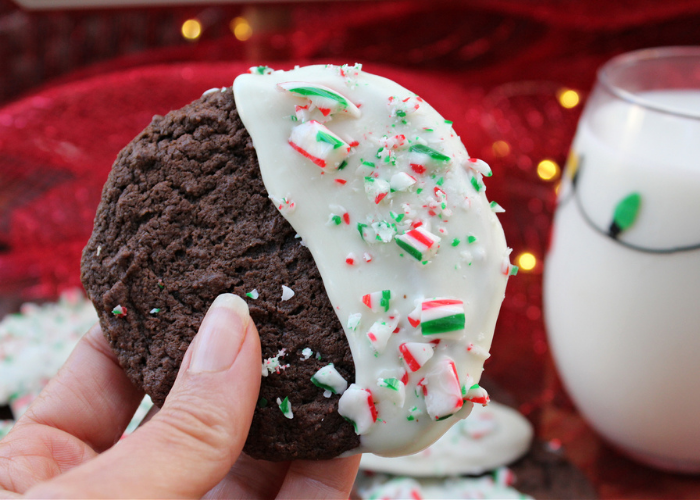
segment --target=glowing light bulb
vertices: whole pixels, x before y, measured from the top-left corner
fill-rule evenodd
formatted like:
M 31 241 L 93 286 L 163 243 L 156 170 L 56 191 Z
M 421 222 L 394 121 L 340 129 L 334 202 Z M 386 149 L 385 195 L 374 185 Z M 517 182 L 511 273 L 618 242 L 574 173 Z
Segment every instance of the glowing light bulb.
M 229 26 L 231 31 L 234 35 L 237 40 L 242 41 L 246 41 L 252 36 L 253 32 L 252 28 L 247 20 L 243 17 L 236 17 L 231 21 Z
M 537 173 L 540 178 L 547 181 L 551 180 L 558 176 L 560 169 L 559 165 L 555 162 L 548 159 L 544 159 L 538 163 L 537 169 Z
M 570 109 L 575 107 L 579 104 L 580 100 L 580 96 L 576 91 L 569 89 L 562 89 L 558 94 L 558 99 L 561 106 L 565 108 Z
M 196 19 L 188 19 L 182 24 L 181 31 L 183 37 L 188 40 L 194 40 L 198 39 L 201 35 L 202 31 L 202 26 L 200 22 Z
M 523 252 L 518 258 L 518 265 L 521 270 L 526 271 L 531 271 L 536 267 L 537 263 L 537 259 L 532 253 L 528 252 Z
M 506 141 L 500 140 L 492 143 L 492 149 L 495 156 L 499 157 L 503 157 L 507 156 L 510 152 L 510 145 Z

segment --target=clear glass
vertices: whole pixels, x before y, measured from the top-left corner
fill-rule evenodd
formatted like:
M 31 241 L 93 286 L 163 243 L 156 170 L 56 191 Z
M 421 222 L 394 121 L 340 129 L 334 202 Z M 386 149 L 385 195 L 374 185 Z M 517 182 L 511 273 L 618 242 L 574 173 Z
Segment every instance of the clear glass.
M 700 47 L 673 47 L 637 51 L 614 58 L 599 70 L 598 80 L 581 117 L 562 184 L 549 253 L 545 262 L 544 307 L 550 345 L 562 380 L 581 413 L 604 438 L 627 454 L 647 464 L 674 471 L 700 473 Z

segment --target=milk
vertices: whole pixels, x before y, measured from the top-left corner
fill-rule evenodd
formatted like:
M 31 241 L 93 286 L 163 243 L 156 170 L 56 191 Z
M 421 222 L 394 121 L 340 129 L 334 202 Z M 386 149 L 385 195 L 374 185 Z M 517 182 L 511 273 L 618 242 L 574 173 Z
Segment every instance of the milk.
M 644 462 L 675 470 L 700 471 L 700 250 L 664 254 L 641 252 L 625 247 L 595 230 L 584 218 L 572 191 L 570 179 L 563 182 L 544 279 L 545 312 L 550 343 L 562 380 L 583 415 L 608 441 Z M 601 99 L 597 104 L 589 104 L 581 121 L 572 149 L 580 164 L 577 185 L 578 201 L 592 223 L 607 233 L 617 203 L 632 192 L 639 192 L 643 201 L 635 224 L 618 236 L 620 241 L 650 249 L 662 250 L 700 243 L 700 118 L 685 118 L 617 100 Z M 639 97 L 670 112 L 700 115 L 700 91 L 648 91 Z

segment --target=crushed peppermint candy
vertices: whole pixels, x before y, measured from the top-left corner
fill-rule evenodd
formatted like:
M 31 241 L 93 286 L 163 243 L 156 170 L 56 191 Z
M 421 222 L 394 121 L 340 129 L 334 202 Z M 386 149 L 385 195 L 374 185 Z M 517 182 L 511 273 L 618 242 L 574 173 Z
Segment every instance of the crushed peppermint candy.
M 302 356 L 301 360 L 303 361 L 307 360 L 313 355 L 313 351 L 309 348 L 307 347 L 302 350 Z
M 287 91 L 297 96 L 305 98 L 314 106 L 319 110 L 324 117 L 335 114 L 344 114 L 352 118 L 359 118 L 361 114 L 360 110 L 346 97 L 332 89 L 328 87 L 318 84 L 306 82 L 285 82 L 278 84 L 278 87 Z
M 388 312 L 390 307 L 390 303 L 392 296 L 391 290 L 382 290 L 384 291 L 373 292 L 362 296 L 361 300 L 364 305 L 374 312 L 379 312 L 381 311 Z
M 390 180 L 390 189 L 393 191 L 405 191 L 417 183 L 416 178 L 404 172 L 400 172 L 393 175 Z
M 485 406 L 490 402 L 490 398 L 487 391 L 478 384 L 472 384 L 467 391 L 464 387 L 465 392 L 463 396 L 464 401 L 468 401 L 477 404 L 481 404 Z
M 398 315 L 392 315 L 386 320 L 380 320 L 375 322 L 370 328 L 366 335 L 375 353 L 380 354 L 384 352 L 387 343 L 398 326 Z
M 464 330 L 465 324 L 464 304 L 461 300 L 449 299 L 434 299 L 436 300 L 423 301 L 421 307 L 421 329 L 423 335 L 433 335 L 447 333 Z
M 287 419 L 293 419 L 293 414 L 291 402 L 290 402 L 288 397 L 285 397 L 284 400 L 277 398 L 277 402 L 278 406 L 283 414 Z
M 441 238 L 431 233 L 422 227 L 417 227 L 395 238 L 396 243 L 410 255 L 419 261 L 423 262 L 433 257 L 437 252 Z
M 329 166 L 337 169 L 349 154 L 351 149 L 348 143 L 339 137 L 318 121 L 310 120 L 310 121 L 294 127 L 288 142 L 291 147 L 300 154 L 305 157 L 318 166 L 322 168 Z
M 343 418 L 351 423 L 355 430 L 356 434 L 361 435 L 367 433 L 378 418 L 378 413 L 373 400 L 372 392 L 355 384 L 351 384 L 338 401 L 338 412 Z
M 405 400 L 405 384 L 400 380 L 396 378 L 378 378 L 377 383 L 379 394 L 384 395 L 389 400 L 399 407 L 403 407 Z
M 504 213 L 505 211 L 505 209 L 496 202 L 495 201 L 491 201 L 493 202 L 490 202 L 490 206 L 491 210 L 495 213 Z
M 347 325 L 348 330 L 355 331 L 356 331 L 361 322 L 362 314 L 360 313 L 354 313 L 349 315 Z
M 493 175 L 492 171 L 490 167 L 487 163 L 482 160 L 475 158 L 469 158 L 464 166 L 477 172 L 485 177 L 490 177 Z
M 258 299 L 259 298 L 259 294 L 257 290 L 258 289 L 254 289 L 250 292 L 248 292 L 247 291 L 246 296 L 254 300 Z
M 432 358 L 434 353 L 434 346 L 428 343 L 408 342 L 400 345 L 399 348 L 403 360 L 407 367 L 411 372 L 415 372 L 422 368 L 428 360 Z
M 364 186 L 365 192 L 370 200 L 372 200 L 375 204 L 379 204 L 389 193 L 391 189 L 390 183 L 382 179 L 369 176 L 364 177 Z
M 118 305 L 112 310 L 112 314 L 116 317 L 126 317 L 127 313 L 127 308 L 120 305 Z
M 348 387 L 348 383 L 336 369 L 332 362 L 316 372 L 311 378 L 311 382 L 318 387 L 333 394 L 343 394 Z
M 269 75 L 273 73 L 274 71 L 273 69 L 267 66 L 254 66 L 249 68 L 248 73 L 259 75 Z
M 426 376 L 426 381 L 427 393 L 425 397 L 426 408 L 429 415 L 433 420 L 442 420 L 451 416 L 463 407 L 462 392 L 455 364 L 450 358 L 443 358 Z
M 296 208 L 296 203 L 292 201 L 289 197 L 280 198 L 270 195 L 269 197 L 273 202 L 280 213 L 284 215 L 290 214 L 294 212 Z
M 281 299 L 282 301 L 286 301 L 292 298 L 295 294 L 295 292 L 290 288 L 284 285 L 282 285 L 282 294 Z
M 159 314 L 158 313 L 162 310 L 159 308 L 154 308 L 150 310 L 150 314 L 153 315 Z
M 467 351 L 472 354 L 484 360 L 488 359 L 490 356 L 490 354 L 487 350 L 480 346 L 472 343 L 469 343 L 467 347 Z
M 265 359 L 262 363 L 262 376 L 266 377 L 274 372 L 274 373 L 279 374 L 281 370 L 288 368 L 291 365 L 287 364 L 285 365 L 280 363 L 280 358 L 286 356 L 286 349 L 283 348 L 278 352 L 276 356 Z

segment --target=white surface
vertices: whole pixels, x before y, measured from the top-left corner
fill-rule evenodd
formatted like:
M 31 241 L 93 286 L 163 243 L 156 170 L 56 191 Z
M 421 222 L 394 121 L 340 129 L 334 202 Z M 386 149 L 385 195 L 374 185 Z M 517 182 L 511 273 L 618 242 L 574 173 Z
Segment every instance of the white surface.
M 446 434 L 430 447 L 416 454 L 402 457 L 390 458 L 377 456 L 370 453 L 363 454 L 360 466 L 362 470 L 417 477 L 438 477 L 467 474 L 480 474 L 514 462 L 528 451 L 533 437 L 533 429 L 528 420 L 515 410 L 492 401 L 488 406 L 475 405 L 470 416 L 454 425 Z
M 329 297 L 342 325 L 347 325 L 350 314 L 362 313 L 361 325 L 355 330 L 345 329 L 356 366 L 356 384 L 373 391 L 379 378 L 401 378 L 404 371 L 398 348 L 402 342 L 426 342 L 441 337 L 432 359 L 420 370 L 409 375 L 404 406 L 373 393 L 380 420 L 361 439 L 361 447 L 354 452 L 370 451 L 389 456 L 416 453 L 438 439 L 453 423 L 468 414 L 472 403 L 466 403 L 453 417 L 435 423 L 425 416 L 424 398 L 414 392 L 417 384 L 433 366 L 448 358 L 454 360 L 461 383 L 478 382 L 483 368 L 483 357 L 466 351 L 469 342 L 488 350 L 507 281 L 501 270 L 508 253 L 501 225 L 490 207 L 483 190 L 478 194 L 469 182 L 466 150 L 452 128 L 433 108 L 423 102 L 417 112 L 410 111 L 404 125 L 399 117 L 390 115 L 394 105 L 405 98 L 415 101 L 414 94 L 395 83 L 381 77 L 361 72 L 356 82 L 339 75 L 339 67 L 312 66 L 287 72 L 278 71 L 268 75 L 239 75 L 233 87 L 239 113 L 254 142 L 265 186 L 273 199 L 289 198 L 297 204 L 294 210 L 282 212 L 314 256 Z M 348 143 L 359 140 L 344 170 L 321 169 L 287 145 L 293 128 L 299 124 L 291 119 L 296 105 L 306 101 L 279 89 L 276 84 L 289 81 L 305 81 L 325 85 L 346 96 L 362 110 L 359 120 L 338 114 L 324 124 Z M 364 193 L 364 177 L 369 174 L 359 159 L 375 161 L 380 177 L 387 178 L 399 171 L 412 172 L 409 166 L 415 156 L 406 146 L 396 150 L 397 164 L 384 163 L 376 157 L 382 135 L 402 134 L 415 142 L 417 137 L 452 158 L 448 166 L 428 168 L 439 175 L 419 177 L 425 191 L 419 196 L 416 190 L 392 193 L 377 205 Z M 401 235 L 406 219 L 423 220 L 443 239 L 441 248 L 426 266 L 409 256 L 393 241 L 367 243 L 359 236 L 357 222 L 391 221 L 390 211 L 402 212 L 402 204 L 408 203 L 417 212 L 397 224 Z M 405 319 L 420 300 L 435 297 L 460 299 L 465 303 L 466 327 L 463 331 L 425 337 Z M 401 317 L 399 333 L 392 335 L 382 353 L 376 355 L 365 334 L 375 321 L 388 321 L 386 312 L 373 312 L 360 302 L 362 295 L 388 289 L 392 292 L 390 310 Z M 441 219 L 429 217 L 427 205 L 438 177 L 444 177 L 444 189 L 451 214 Z M 351 225 L 327 226 L 329 214 L 340 206 L 350 214 Z M 350 266 L 344 262 L 350 251 L 356 255 L 372 254 L 372 261 Z M 470 265 L 461 254 L 467 248 L 482 256 Z M 423 412 L 423 416 L 408 422 L 409 409 L 417 405 Z M 479 243 L 468 246 L 465 240 L 468 233 L 476 235 Z M 460 246 L 450 246 L 453 237 L 462 239 Z M 334 182 L 337 177 L 348 181 L 342 186 Z
M 581 412 L 605 438 L 629 452 L 667 462 L 673 468 L 700 468 L 700 393 L 698 386 L 700 375 L 700 251 L 658 255 L 629 250 L 598 233 L 585 223 L 573 199 L 559 208 L 556 214 L 551 249 L 547 259 L 544 286 L 545 311 L 550 342 L 562 379 Z M 655 249 L 700 243 L 700 122 L 651 112 L 623 102 L 613 102 L 584 114 L 572 150 L 585 158 L 578 185 L 582 206 L 599 227 L 608 230 L 616 203 L 635 190 L 642 195 L 641 211 L 634 226 L 620 235 L 620 240 Z M 700 113 L 700 92 L 646 93 L 645 98 Z M 567 198 L 570 185 L 562 186 L 561 198 Z

